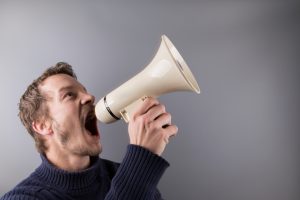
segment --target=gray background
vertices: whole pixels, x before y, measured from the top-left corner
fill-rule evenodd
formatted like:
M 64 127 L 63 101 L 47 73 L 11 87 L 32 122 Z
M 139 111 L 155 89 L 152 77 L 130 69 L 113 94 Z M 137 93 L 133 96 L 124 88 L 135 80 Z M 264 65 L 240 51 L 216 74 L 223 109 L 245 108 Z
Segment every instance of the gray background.
M 187 0 L 143 1 L 108 0 L 104 1 L 25 1 L 1 0 L 0 5 L 0 62 L 1 70 L 0 89 L 1 93 L 0 104 L 1 137 L 0 144 L 0 195 L 2 195 L 30 173 L 40 162 L 39 156 L 35 150 L 33 141 L 22 126 L 17 116 L 17 106 L 19 98 L 31 81 L 43 72 L 45 68 L 59 61 L 66 61 L 73 65 L 80 80 L 98 99 L 134 75 L 146 66 L 156 51 L 162 34 L 168 35 L 188 63 L 200 85 L 202 93 L 200 95 L 184 92 L 168 94 L 160 98 L 173 115 L 173 122 L 179 126 L 178 136 L 171 141 L 163 155 L 171 164 L 159 184 L 159 188 L 166 199 L 241 200 L 300 200 L 299 123 L 299 51 L 299 4 L 289 1 L 191 1 Z M 102 157 L 121 162 L 128 141 L 126 124 L 122 121 L 109 125 L 100 124 L 104 149 Z

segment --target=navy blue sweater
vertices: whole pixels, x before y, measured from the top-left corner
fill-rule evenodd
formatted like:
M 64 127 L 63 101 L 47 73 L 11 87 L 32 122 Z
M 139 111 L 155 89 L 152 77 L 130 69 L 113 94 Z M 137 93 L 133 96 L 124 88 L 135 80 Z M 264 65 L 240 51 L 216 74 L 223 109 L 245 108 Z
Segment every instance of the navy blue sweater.
M 169 165 L 167 161 L 160 157 L 141 147 L 133 145 L 129 145 L 124 158 L 121 164 L 116 163 L 96 157 L 91 158 L 91 167 L 85 170 L 78 172 L 68 172 L 53 166 L 43 155 L 41 165 L 27 178 L 20 183 L 16 187 L 1 198 L 1 200 L 88 200 L 116 199 L 121 200 L 152 200 L 161 199 L 161 195 L 157 189 L 157 185 L 161 177 L 165 170 Z

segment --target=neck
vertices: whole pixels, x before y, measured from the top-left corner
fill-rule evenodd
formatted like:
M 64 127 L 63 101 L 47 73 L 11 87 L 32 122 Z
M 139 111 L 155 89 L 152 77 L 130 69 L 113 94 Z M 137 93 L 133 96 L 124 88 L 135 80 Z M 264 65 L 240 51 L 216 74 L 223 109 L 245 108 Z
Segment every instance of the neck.
M 49 161 L 50 162 L 55 166 L 66 171 L 73 172 L 79 171 L 85 169 L 89 167 L 90 163 L 90 157 L 86 155 L 87 156 L 73 155 L 68 155 L 61 152 L 51 151 L 49 151 L 45 153 L 45 155 Z

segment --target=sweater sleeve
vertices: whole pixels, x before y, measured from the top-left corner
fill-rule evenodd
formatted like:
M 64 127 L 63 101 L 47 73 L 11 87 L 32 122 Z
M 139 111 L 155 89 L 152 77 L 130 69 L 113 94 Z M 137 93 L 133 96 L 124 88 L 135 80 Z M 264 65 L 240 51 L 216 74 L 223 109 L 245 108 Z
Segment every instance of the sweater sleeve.
M 152 200 L 161 199 L 161 195 L 157 189 L 157 185 L 165 170 L 169 165 L 169 163 L 161 157 L 151 152 L 146 149 L 139 146 L 133 145 L 129 145 L 123 161 L 119 167 L 112 181 L 110 189 L 106 196 L 105 200 L 125 200 L 123 199 L 138 200 L 142 199 L 145 200 Z

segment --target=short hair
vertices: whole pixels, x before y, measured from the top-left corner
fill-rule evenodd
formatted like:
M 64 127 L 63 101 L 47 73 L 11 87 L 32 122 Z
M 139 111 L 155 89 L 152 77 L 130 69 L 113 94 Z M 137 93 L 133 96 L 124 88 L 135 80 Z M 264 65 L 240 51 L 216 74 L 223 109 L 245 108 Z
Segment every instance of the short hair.
M 19 113 L 18 115 L 22 123 L 25 127 L 30 135 L 32 136 L 35 141 L 36 149 L 37 147 L 38 152 L 43 153 L 45 152 L 47 148 L 43 139 L 40 134 L 36 133 L 32 127 L 32 123 L 38 120 L 43 120 L 49 117 L 48 109 L 46 105 L 46 98 L 41 92 L 39 88 L 40 84 L 46 79 L 51 76 L 59 74 L 66 74 L 76 79 L 77 81 L 77 77 L 75 73 L 72 68 L 72 66 L 67 63 L 63 62 L 59 62 L 54 66 L 52 66 L 47 69 L 36 79 L 29 85 L 23 95 L 21 96 L 19 104 Z

